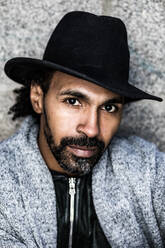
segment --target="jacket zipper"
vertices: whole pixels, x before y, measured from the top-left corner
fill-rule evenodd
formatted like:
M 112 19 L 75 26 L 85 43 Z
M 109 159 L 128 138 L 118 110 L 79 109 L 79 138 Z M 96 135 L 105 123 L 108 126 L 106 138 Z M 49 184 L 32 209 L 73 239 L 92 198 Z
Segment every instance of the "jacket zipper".
M 74 209 L 75 195 L 76 191 L 75 188 L 76 182 L 76 178 L 69 178 L 69 187 L 70 203 L 70 225 L 69 240 L 69 248 L 72 248 L 73 232 L 74 215 Z

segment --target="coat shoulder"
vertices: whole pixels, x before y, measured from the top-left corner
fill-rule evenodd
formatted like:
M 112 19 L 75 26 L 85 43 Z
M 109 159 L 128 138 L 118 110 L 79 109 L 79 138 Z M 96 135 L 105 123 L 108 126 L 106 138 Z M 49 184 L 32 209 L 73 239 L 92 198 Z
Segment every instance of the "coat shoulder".
M 142 150 L 142 148 L 144 152 L 148 150 L 155 149 L 157 149 L 155 144 L 145 140 L 145 139 L 142 138 L 134 135 L 126 137 L 119 136 L 115 136 L 112 143 L 114 147 L 115 146 L 118 146 L 120 143 L 120 147 L 123 149 L 126 149 L 130 151 L 137 150 Z
M 6 195 L 11 195 L 14 201 L 14 197 L 17 198 L 16 196 L 20 190 L 19 189 L 19 183 L 20 185 L 19 179 L 19 175 L 22 169 L 20 165 L 20 160 L 22 156 L 21 151 L 21 145 L 20 143 L 22 139 L 21 134 L 20 132 L 16 132 L 14 135 L 5 140 L 0 143 L 0 168 L 1 166 L 0 174 L 0 178 L 1 182 L 0 187 L 0 201 L 2 202 L 6 201 Z
M 6 170 L 12 163 L 14 165 L 15 158 L 15 154 L 20 152 L 19 141 L 21 137 L 18 136 L 20 136 L 19 133 L 17 133 L 7 139 L 0 142 L 0 164 L 1 168 L 5 166 Z
M 160 154 L 164 156 L 165 156 L 165 153 L 159 151 L 159 150 L 155 144 L 145 140 L 145 139 L 142 138 L 134 135 L 126 137 L 124 137 L 117 136 L 113 139 L 112 143 L 112 147 L 111 145 L 110 148 L 113 152 L 116 151 L 120 151 L 120 153 L 126 154 L 134 156 L 135 154 L 138 158 L 138 156 L 151 156 L 155 157 L 158 153 L 158 157 L 159 155 Z
M 165 153 L 159 151 L 159 150 L 156 145 L 141 138 L 133 135 L 134 136 L 124 137 L 116 136 L 113 140 L 111 145 L 110 148 L 109 146 L 113 161 L 114 160 L 123 161 L 124 166 L 125 164 L 125 169 L 131 169 L 135 171 L 139 169 L 142 173 L 144 170 L 149 170 L 155 173 L 162 168 L 164 169 L 165 165 Z

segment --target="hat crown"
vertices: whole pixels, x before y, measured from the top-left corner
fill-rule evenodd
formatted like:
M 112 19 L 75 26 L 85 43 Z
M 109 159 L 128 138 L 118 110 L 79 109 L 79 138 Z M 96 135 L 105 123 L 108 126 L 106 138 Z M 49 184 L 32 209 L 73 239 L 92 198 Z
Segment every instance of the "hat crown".
M 88 75 L 93 78 L 105 79 L 113 82 L 117 80 L 128 82 L 129 64 L 129 54 L 126 29 L 124 23 L 120 19 L 106 16 L 98 16 L 87 12 L 75 11 L 65 15 L 58 24 L 48 42 L 43 58 L 44 60 L 64 66 Z

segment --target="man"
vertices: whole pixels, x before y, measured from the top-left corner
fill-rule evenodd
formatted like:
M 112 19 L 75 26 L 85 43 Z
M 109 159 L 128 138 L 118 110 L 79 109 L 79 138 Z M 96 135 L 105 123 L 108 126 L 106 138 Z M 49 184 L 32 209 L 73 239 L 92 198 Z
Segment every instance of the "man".
M 128 83 L 129 65 L 129 55 L 126 30 L 122 21 L 118 18 L 103 16 L 97 16 L 91 13 L 75 11 L 64 16 L 54 31 L 48 43 L 42 60 L 27 58 L 16 58 L 9 60 L 5 66 L 5 72 L 12 79 L 25 86 L 16 91 L 17 95 L 16 103 L 10 110 L 14 119 L 27 116 L 21 127 L 14 136 L 2 142 L 0 148 L 1 153 L 0 160 L 1 167 L 0 174 L 1 179 L 0 194 L 0 247 L 58 248 L 73 247 L 97 248 L 102 247 L 165 247 L 165 241 L 165 174 L 164 170 L 165 162 L 165 155 L 157 150 L 155 146 L 135 136 L 125 139 L 115 135 L 121 121 L 123 105 L 128 102 L 144 99 L 149 99 L 161 101 L 162 99 L 144 92 Z

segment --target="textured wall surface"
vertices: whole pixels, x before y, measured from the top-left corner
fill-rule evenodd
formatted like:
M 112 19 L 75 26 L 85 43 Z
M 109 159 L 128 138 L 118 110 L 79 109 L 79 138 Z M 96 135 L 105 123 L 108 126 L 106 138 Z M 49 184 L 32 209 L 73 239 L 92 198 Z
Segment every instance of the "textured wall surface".
M 165 49 L 165 0 L 142 0 L 138 1 L 134 0 L 111 0 L 113 1 L 105 0 L 103 10 L 104 14 L 117 16 L 124 20 L 128 30 L 128 37 L 131 55 L 130 81 L 133 84 L 146 91 L 157 95 L 164 98 L 164 102 L 161 103 L 152 101 L 145 100 L 132 104 L 125 109 L 124 117 L 122 125 L 122 130 L 123 134 L 128 134 L 133 133 L 138 135 L 157 144 L 161 150 L 165 151 Z
M 63 0 L 40 0 L 36 1 L 32 0 L 0 0 L 0 70 L 0 141 L 12 134 L 19 124 L 19 122 L 12 122 L 10 116 L 6 115 L 9 108 L 14 102 L 14 97 L 12 90 L 21 86 L 13 82 L 4 74 L 3 69 L 5 62 L 9 59 L 13 57 L 21 56 L 38 58 L 42 58 L 43 52 L 50 35 L 57 23 L 66 12 L 74 10 L 82 10 L 100 14 L 102 13 L 102 1 L 100 0 Z

